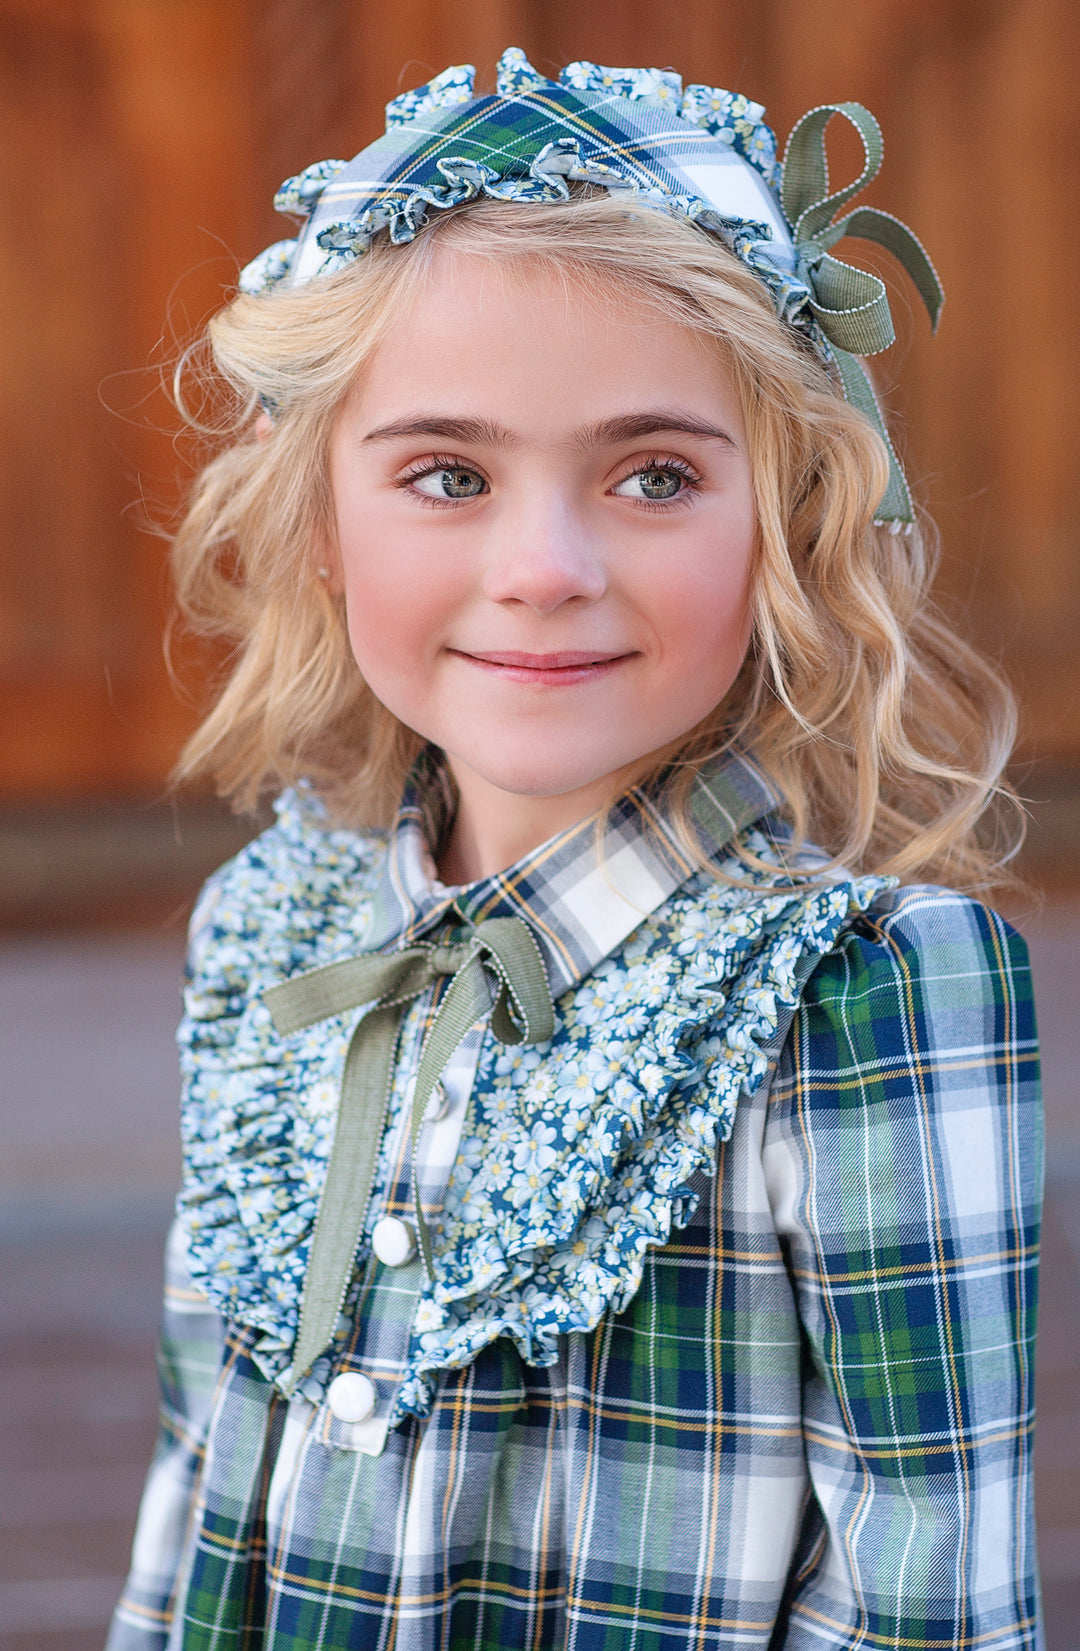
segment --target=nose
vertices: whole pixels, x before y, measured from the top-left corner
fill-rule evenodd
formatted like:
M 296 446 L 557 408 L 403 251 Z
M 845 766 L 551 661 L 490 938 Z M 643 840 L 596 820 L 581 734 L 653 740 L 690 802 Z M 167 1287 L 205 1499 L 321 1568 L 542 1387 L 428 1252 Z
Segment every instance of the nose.
M 597 602 L 608 588 L 601 550 L 584 520 L 567 501 L 557 498 L 537 498 L 534 493 L 519 509 L 502 513 L 493 530 L 483 591 L 490 600 L 501 603 L 521 602 L 539 613 L 548 613 L 571 601 Z

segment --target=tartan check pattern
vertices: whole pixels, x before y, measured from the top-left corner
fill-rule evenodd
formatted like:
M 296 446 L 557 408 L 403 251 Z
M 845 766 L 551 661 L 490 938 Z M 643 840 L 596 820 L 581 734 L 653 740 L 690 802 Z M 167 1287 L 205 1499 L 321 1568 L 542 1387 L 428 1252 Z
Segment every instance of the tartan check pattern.
M 568 145 L 575 169 L 568 174 L 631 189 L 648 197 L 712 208 L 720 217 L 753 226 L 772 263 L 789 275 L 795 270 L 790 232 L 774 195 L 755 165 L 703 127 L 650 98 L 631 101 L 616 88 L 581 90 L 539 78 L 514 90 L 423 110 L 402 124 L 395 124 L 328 179 L 310 202 L 296 201 L 291 210 L 311 211 L 290 266 L 290 280 L 297 285 L 335 266 L 335 253 L 350 251 L 386 219 L 394 239 L 410 239 L 427 205 L 449 205 L 469 197 L 486 171 L 485 192 L 539 200 L 556 198 L 566 162 L 560 158 L 546 179 L 542 159 L 552 146 Z M 280 194 L 286 210 L 291 207 L 290 180 Z
M 761 119 L 765 110 L 740 95 L 697 84 L 684 89 L 671 70 L 611 69 L 584 61 L 569 65 L 554 83 L 536 72 L 516 47 L 500 58 L 495 95 L 472 98 L 472 66 L 458 65 L 387 106 L 387 132 L 350 161 L 319 160 L 282 184 L 274 206 L 306 220 L 295 238 L 274 242 L 240 272 L 239 289 L 252 296 L 342 271 L 385 230 L 395 246 L 411 242 L 433 213 L 459 207 L 481 196 L 522 203 L 568 201 L 572 182 L 622 193 L 628 201 L 681 217 L 716 235 L 768 290 L 779 318 L 795 330 L 834 374 L 844 396 L 866 416 L 889 450 L 891 471 L 874 519 L 880 525 L 913 521 L 910 493 L 871 384 L 858 358 L 885 350 L 895 337 L 886 289 L 879 278 L 834 257 L 831 248 L 848 233 L 880 243 L 908 270 L 935 326 L 945 297 L 933 265 L 917 237 L 894 216 L 866 206 L 833 218 L 874 177 L 882 159 L 881 129 L 868 110 L 852 102 L 820 105 L 796 123 L 778 170 L 774 135 Z M 834 114 L 851 121 L 864 144 L 864 166 L 856 181 L 831 193 L 823 134 Z M 278 403 L 264 394 L 264 409 L 273 416 Z
M 751 1647 L 788 1651 L 861 1646 L 1004 1651 L 1041 1646 L 1031 1484 L 1032 1372 L 1041 1163 L 1037 1048 L 1024 943 L 993 913 L 945 890 L 910 888 L 882 894 L 815 967 L 775 1056 L 774 1078 L 743 1105 L 690 1222 L 648 1258 L 641 1288 L 626 1310 L 563 1340 L 552 1368 L 529 1368 L 504 1338 L 441 1380 L 431 1416 L 395 1427 L 377 1456 L 351 1447 L 324 1405 L 282 1399 L 251 1360 L 255 1332 L 224 1324 L 188 1281 L 182 1241 L 174 1240 L 162 1351 L 163 1431 L 145 1495 L 128 1586 L 115 1618 L 108 1651 L 300 1651 L 301 1647 L 476 1651 L 507 1647 L 616 1651 Z M 359 1285 L 349 1336 L 334 1346 L 335 1368 L 390 1376 L 409 1284 L 369 1262 Z
M 191 972 L 180 1036 L 184 1089 L 185 1173 L 179 1208 L 188 1236 L 192 1274 L 228 1319 L 264 1331 L 252 1355 L 268 1379 L 281 1375 L 295 1339 L 311 1235 L 327 1168 L 351 1015 L 281 1042 L 262 997 L 265 988 L 314 966 L 472 925 L 494 915 L 526 922 L 553 982 L 588 976 L 586 1011 L 596 1026 L 582 1057 L 596 1054 L 610 1016 L 600 1025 L 594 1008 L 600 969 L 613 969 L 620 941 L 645 933 L 652 913 L 686 909 L 693 938 L 675 937 L 685 975 L 701 955 L 702 912 L 719 899 L 722 886 L 701 873 L 707 893 L 690 895 L 693 868 L 652 797 L 638 788 L 627 793 L 604 821 L 599 859 L 594 819 L 560 834 L 505 871 L 456 891 L 431 883 L 426 843 L 440 840 L 433 807 L 439 776 L 422 766 L 387 841 L 329 828 L 317 802 L 302 792 L 287 794 L 278 804 L 278 822 L 211 880 L 192 921 Z M 690 808 L 704 850 L 722 855 L 740 827 L 768 812 L 771 794 L 747 759 L 729 755 L 696 777 Z M 807 946 L 826 949 L 856 888 L 842 880 L 837 897 L 780 893 L 780 905 L 797 907 L 764 947 L 788 960 L 775 978 L 776 994 L 795 1007 L 794 958 Z M 690 1039 L 692 1022 L 706 1041 L 711 1018 L 697 985 L 671 997 L 680 957 L 649 930 L 665 987 L 639 1026 Z M 777 1018 L 748 986 L 744 1007 L 737 954 L 729 993 L 743 1046 L 732 1049 L 723 1123 L 729 1129 L 742 1072 L 752 1065 L 764 1077 L 763 1040 Z M 659 1102 L 694 1066 L 660 1053 L 646 1054 L 645 1078 Z M 515 1109 L 505 1119 L 529 1169 L 547 1149 Z M 459 1215 L 451 1214 L 442 1265 L 471 1265 Z M 464 1360 L 436 1357 L 424 1339 L 439 1330 L 418 1308 L 416 1360 L 432 1355 L 432 1370 Z M 649 1149 L 668 1147 L 672 1170 L 688 1156 L 673 1128 L 641 1137 Z M 534 1201 L 529 1218 L 538 1233 L 558 1211 L 559 1191 Z M 426 1400 L 416 1368 L 398 1398 L 406 1410 Z M 410 1105 L 408 1062 L 398 1062 L 394 1107 Z M 611 1075 L 607 1067 L 587 1084 L 598 1111 Z M 480 1290 L 475 1313 L 461 1322 L 470 1336 L 489 1315 Z M 619 1284 L 621 1253 L 608 1262 L 609 1295 Z M 557 1069 L 558 1026 L 544 1069 L 549 1079 Z M 612 1188 L 607 1219 L 614 1223 L 621 1193 Z M 728 904 L 746 903 L 747 891 L 727 890 Z M 881 880 L 868 879 L 859 897 L 864 904 Z M 803 909 L 824 906 L 823 929 Z M 729 935 L 729 948 L 741 945 L 745 922 Z M 497 1069 L 486 1075 L 484 1093 L 502 1081 Z M 763 925 L 777 914 L 753 900 Z M 433 1003 L 421 998 L 416 1009 L 425 1022 Z M 612 1001 L 621 1005 L 630 988 L 620 983 Z M 529 1063 L 512 1063 L 520 1079 L 528 1078 Z M 756 834 L 758 852 L 770 852 L 766 838 Z
M 402 1352 L 412 1333 L 422 1279 L 421 1264 L 418 1258 L 412 1264 L 393 1267 L 368 1266 L 357 1273 L 346 1296 L 338 1326 L 338 1335 L 348 1335 L 357 1319 L 365 1323 L 363 1370 L 376 1387 L 377 1401 L 372 1421 L 355 1430 L 323 1410 L 324 1439 L 342 1448 L 361 1448 L 361 1442 L 380 1448 L 402 1378 Z M 412 1103 L 421 1046 L 434 1012 L 434 993 L 429 990 L 411 1006 L 405 1017 L 386 1130 L 377 1161 L 371 1199 L 361 1245 L 370 1254 L 376 1221 L 385 1216 L 415 1221 L 411 1141 Z M 446 1115 L 426 1125 L 420 1137 L 416 1174 L 420 1204 L 430 1228 L 441 1215 L 446 1187 L 459 1145 L 482 1042 L 482 1029 L 476 1026 L 460 1043 L 439 1080 Z M 331 1376 L 338 1373 L 330 1352 L 317 1359 L 298 1389 L 302 1397 L 319 1405 Z
M 407 787 L 388 845 L 386 866 L 375 895 L 366 951 L 420 940 L 446 921 L 452 907 L 473 926 L 492 916 L 519 916 L 526 920 L 540 948 L 553 998 L 588 975 L 606 955 L 690 876 L 695 867 L 655 797 L 638 787 L 618 798 L 604 822 L 599 847 L 592 821 L 569 828 L 508 869 L 467 885 L 464 890 L 433 888 L 429 844 L 441 841 L 454 807 L 441 763 L 431 747 L 424 752 Z M 704 766 L 695 781 L 690 810 L 703 855 L 717 859 L 739 828 L 767 814 L 780 801 L 754 764 L 735 752 Z

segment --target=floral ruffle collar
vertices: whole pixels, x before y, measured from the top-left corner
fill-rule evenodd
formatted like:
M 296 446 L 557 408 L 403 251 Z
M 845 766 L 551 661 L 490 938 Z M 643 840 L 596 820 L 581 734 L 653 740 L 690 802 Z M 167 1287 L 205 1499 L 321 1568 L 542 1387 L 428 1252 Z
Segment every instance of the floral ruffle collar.
M 569 833 L 484 889 L 441 890 L 424 876 L 425 836 L 433 827 L 412 795 L 387 843 L 330 830 L 309 797 L 288 798 L 275 827 L 217 875 L 197 915 L 192 981 L 180 1038 L 185 1075 L 186 1181 L 180 1204 L 194 1276 L 226 1316 L 262 1332 L 255 1355 L 270 1380 L 282 1377 L 294 1342 L 308 1250 L 333 1139 L 338 1084 L 356 1014 L 280 1039 L 259 996 L 266 985 L 358 950 L 389 949 L 437 923 L 450 900 L 486 916 L 507 900 L 541 940 L 556 1002 L 556 1030 L 549 1044 L 519 1051 L 484 1038 L 471 1106 L 436 1245 L 436 1279 L 422 1291 L 394 1416 L 427 1411 L 436 1371 L 469 1363 L 490 1340 L 508 1334 L 531 1364 L 551 1363 L 561 1334 L 593 1328 L 606 1310 L 622 1310 L 639 1287 L 646 1255 L 693 1213 L 692 1181 L 731 1132 L 737 1099 L 760 1086 L 814 964 L 884 885 L 882 878 L 840 879 L 809 891 L 792 887 L 770 838 L 745 824 L 737 838 L 769 867 L 751 872 L 731 851 L 735 824 L 766 811 L 772 798 L 748 763 L 732 758 L 705 776 L 694 806 L 699 832 L 713 831 L 717 866 L 748 888 L 689 871 L 674 842 L 645 823 L 644 800 L 630 795 L 609 823 L 603 867 L 597 867 L 594 829 Z
M 437 1371 L 467 1364 L 497 1336 L 509 1335 L 528 1364 L 554 1363 L 560 1336 L 593 1329 L 605 1312 L 625 1309 L 640 1286 L 647 1253 L 688 1222 L 696 1205 L 695 1176 L 715 1170 L 716 1150 L 731 1134 L 738 1100 L 757 1091 L 789 1025 L 810 972 L 847 926 L 889 882 L 878 877 L 839 881 L 808 893 L 782 887 L 779 869 L 774 880 L 758 871 L 752 894 L 697 874 L 557 1005 L 557 1028 L 549 1046 L 522 1054 L 487 1041 L 475 1083 L 472 1115 L 446 1199 L 435 1281 L 423 1289 L 396 1412 L 427 1413 Z M 743 832 L 744 846 L 765 859 L 775 852 L 761 832 Z M 722 869 L 745 882 L 746 866 L 732 857 Z

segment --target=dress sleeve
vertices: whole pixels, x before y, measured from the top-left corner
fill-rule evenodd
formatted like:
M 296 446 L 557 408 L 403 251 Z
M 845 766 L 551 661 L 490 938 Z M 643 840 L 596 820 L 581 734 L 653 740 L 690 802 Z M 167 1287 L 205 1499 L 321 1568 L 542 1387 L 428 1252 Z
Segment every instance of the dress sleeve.
M 1041 1647 L 1032 1486 L 1033 1362 L 1042 1166 L 1041 1106 L 1030 974 L 1024 943 L 997 914 L 945 890 L 907 888 L 884 897 L 816 968 L 784 1045 L 771 1094 L 763 1157 L 770 1201 L 797 1298 L 804 1340 L 803 1429 L 812 1491 L 774 1645 L 788 1651 L 849 1647 L 979 1647 L 979 1651 Z
M 185 1232 L 178 1220 L 172 1226 L 166 1247 L 164 1308 L 158 1354 L 160 1389 L 159 1432 L 139 1511 L 129 1575 L 107 1639 L 106 1651 L 165 1651 L 194 1499 L 203 1461 L 213 1401 L 222 1366 L 225 1324 L 208 1299 L 192 1281 Z M 190 1043 L 225 1046 L 231 1033 L 236 1009 L 220 982 L 215 992 L 208 965 L 221 872 L 205 886 L 192 919 L 189 937 L 185 1016 L 180 1033 L 182 1059 Z
M 225 1326 L 204 1295 L 193 1286 L 188 1275 L 184 1237 L 179 1224 L 174 1224 L 167 1244 L 164 1313 L 158 1359 L 161 1399 L 158 1441 L 141 1502 L 128 1580 L 113 1620 L 105 1651 L 164 1651 L 171 1619 L 171 1605 L 182 1565 L 193 1497 L 203 1459 L 210 1414 L 222 1363 Z

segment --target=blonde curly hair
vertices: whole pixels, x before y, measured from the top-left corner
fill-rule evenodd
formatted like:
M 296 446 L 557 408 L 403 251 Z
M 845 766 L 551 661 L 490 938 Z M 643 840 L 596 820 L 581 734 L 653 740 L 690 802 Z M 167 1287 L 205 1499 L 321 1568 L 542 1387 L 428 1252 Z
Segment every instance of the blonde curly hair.
M 336 821 L 384 828 L 422 742 L 375 699 L 352 659 L 342 601 L 317 574 L 335 532 L 327 473 L 330 439 L 343 401 L 374 350 L 422 292 L 436 260 L 448 256 L 495 261 L 505 270 L 552 272 L 610 306 L 620 292 L 717 349 L 732 377 L 745 417 L 758 526 L 752 576 L 753 640 L 738 681 L 709 717 L 647 764 L 641 783 L 664 773 L 668 811 L 689 841 L 688 793 L 700 763 L 732 743 L 748 750 L 783 795 L 797 843 L 807 838 L 848 869 L 934 879 L 974 891 L 1002 882 L 1008 854 L 992 803 L 1015 800 L 1000 778 L 1015 734 L 1015 702 L 999 676 L 930 603 L 934 540 L 921 526 L 900 535 L 873 523 L 888 473 L 885 447 L 799 335 L 778 320 L 766 289 L 715 236 L 682 220 L 586 187 L 568 202 L 542 205 L 483 200 L 437 216 L 408 247 L 380 240 L 345 270 L 302 287 L 234 298 L 209 324 L 202 369 L 226 384 L 231 400 L 223 447 L 199 475 L 172 551 L 180 609 L 192 627 L 230 643 L 230 670 L 215 704 L 182 752 L 177 777 L 210 775 L 239 809 L 253 808 L 261 794 L 304 777 L 321 793 Z M 273 406 L 273 434 L 260 440 L 258 413 Z

